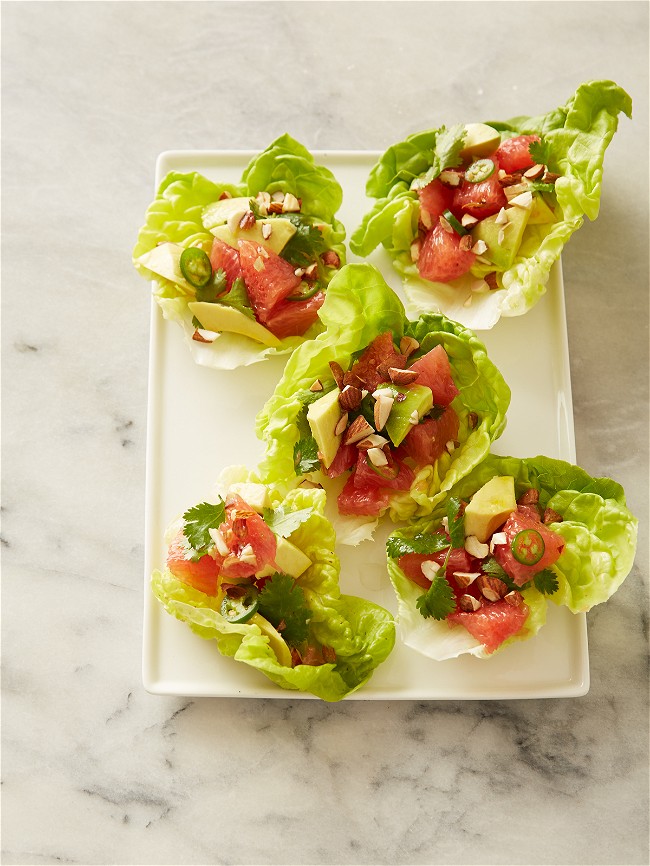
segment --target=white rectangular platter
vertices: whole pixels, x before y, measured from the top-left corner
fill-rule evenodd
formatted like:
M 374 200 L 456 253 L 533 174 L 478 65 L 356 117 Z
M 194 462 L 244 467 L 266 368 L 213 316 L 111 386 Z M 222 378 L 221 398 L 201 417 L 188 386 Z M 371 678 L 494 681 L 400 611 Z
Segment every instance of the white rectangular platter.
M 163 537 L 167 525 L 190 506 L 209 497 L 218 474 L 228 465 L 241 464 L 254 468 L 263 452 L 254 432 L 254 417 L 274 389 L 287 358 L 278 359 L 231 371 L 217 371 L 195 365 L 177 324 L 166 322 L 152 300 L 147 448 L 143 660 L 143 683 L 148 692 L 169 695 L 306 699 L 313 696 L 281 689 L 257 671 L 219 654 L 215 644 L 199 637 L 165 612 L 148 589 L 151 570 L 164 566 L 165 552 Z M 467 656 L 443 662 L 432 661 L 401 644 L 398 636 L 394 651 L 366 685 L 348 698 L 381 700 L 520 699 L 581 696 L 589 690 L 586 618 L 550 604 L 547 623 L 534 639 L 516 644 L 486 661 Z M 575 454 L 567 331 L 560 264 L 553 269 L 547 293 L 532 311 L 522 317 L 501 320 L 492 331 L 478 333 L 513 391 L 506 431 L 493 447 L 496 453 L 521 457 L 543 455 L 575 462 Z M 396 613 L 396 603 L 386 570 L 384 541 L 391 527 L 381 525 L 373 542 L 364 542 L 356 548 L 339 545 L 342 592 L 363 596 Z M 378 153 L 328 151 L 314 154 L 318 162 L 330 167 L 345 190 L 340 217 L 350 235 L 370 203 L 365 196 L 365 179 Z M 253 152 L 170 151 L 160 155 L 156 169 L 156 188 L 168 171 L 198 171 L 215 181 L 238 182 Z M 370 260 L 403 299 L 400 283 L 385 255 L 378 251 Z

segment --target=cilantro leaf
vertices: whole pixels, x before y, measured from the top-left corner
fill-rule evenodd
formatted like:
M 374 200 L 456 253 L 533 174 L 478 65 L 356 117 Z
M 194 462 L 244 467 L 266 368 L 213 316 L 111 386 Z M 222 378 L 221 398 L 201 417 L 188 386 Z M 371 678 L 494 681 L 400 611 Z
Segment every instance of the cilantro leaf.
M 281 634 L 285 641 L 290 645 L 296 646 L 306 640 L 308 636 L 308 624 L 311 617 L 311 612 L 306 603 L 304 592 L 291 576 L 277 572 L 266 583 L 258 598 L 259 605 L 258 610 Z
M 313 508 L 306 508 L 292 511 L 286 509 L 281 505 L 275 509 L 269 508 L 265 508 L 262 515 L 265 522 L 274 534 L 283 538 L 287 538 L 304 522 L 309 519 L 313 512 Z
M 213 543 L 209 533 L 209 528 L 218 528 L 225 519 L 225 503 L 220 499 L 216 504 L 204 502 L 192 507 L 183 514 L 184 525 L 183 533 L 194 551 L 201 557 Z
M 464 522 L 464 511 L 461 507 L 461 500 L 455 497 L 451 497 L 447 504 L 448 531 L 451 541 L 452 547 L 457 548 L 464 548 L 465 541 Z
M 528 149 L 533 160 L 538 164 L 548 165 L 550 157 L 550 147 L 549 143 L 543 140 L 531 142 Z
M 443 534 L 418 533 L 411 538 L 404 538 L 396 536 L 389 537 L 386 544 L 387 553 L 390 558 L 397 559 L 404 555 L 412 553 L 423 554 L 432 554 L 450 547 L 449 539 Z
M 261 212 L 259 204 L 255 197 L 251 197 L 249 201 L 249 209 L 253 214 L 256 220 L 259 220 L 265 218 Z
M 437 620 L 444 620 L 446 616 L 454 611 L 456 607 L 455 598 L 452 588 L 445 578 L 441 576 L 436 576 L 433 580 L 430 588 L 422 595 L 417 598 L 416 605 L 421 615 L 425 618 L 432 617 Z
M 432 165 L 425 174 L 415 180 L 411 185 L 412 190 L 422 188 L 438 177 L 443 170 L 459 166 L 462 161 L 460 154 L 467 133 L 463 124 L 455 124 L 448 129 L 443 126 L 438 131 L 434 143 Z
M 559 588 L 559 584 L 555 573 L 549 569 L 543 569 L 543 570 L 534 575 L 534 585 L 542 594 L 550 595 L 556 592 Z
M 303 475 L 316 470 L 320 469 L 320 461 L 318 457 L 318 447 L 316 441 L 311 435 L 298 441 L 294 446 L 294 466 L 296 475 Z
M 507 581 L 508 577 L 505 571 L 495 558 L 491 557 L 481 563 L 481 568 L 483 572 L 489 576 L 498 578 Z
M 255 316 L 251 305 L 244 281 L 242 278 L 235 279 L 229 292 L 224 296 L 218 299 L 217 303 L 234 308 L 238 310 L 255 321 Z
M 282 214 L 282 218 L 287 219 L 295 226 L 296 232 L 289 240 L 281 252 L 281 257 L 296 267 L 303 267 L 307 266 L 326 250 L 327 246 L 320 230 L 313 225 L 306 221 L 305 217 L 300 214 L 292 213 Z
M 227 279 L 225 271 L 221 268 L 214 272 L 211 279 L 206 286 L 196 289 L 196 300 L 202 302 L 215 302 L 219 295 L 227 290 Z

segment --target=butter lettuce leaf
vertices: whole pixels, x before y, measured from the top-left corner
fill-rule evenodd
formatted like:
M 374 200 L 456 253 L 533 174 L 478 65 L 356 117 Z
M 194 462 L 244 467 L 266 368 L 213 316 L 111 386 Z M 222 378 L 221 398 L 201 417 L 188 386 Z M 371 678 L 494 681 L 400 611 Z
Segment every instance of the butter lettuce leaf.
M 558 605 L 565 605 L 574 613 L 586 611 L 611 597 L 632 569 L 636 550 L 637 521 L 627 508 L 623 488 L 612 479 L 592 477 L 580 467 L 542 456 L 524 459 L 490 455 L 452 488 L 449 495 L 466 501 L 494 476 L 512 475 L 515 480 L 515 493 L 517 498 L 530 488 L 538 489 L 540 506 L 554 510 L 563 517 L 562 521 L 550 524 L 548 528 L 563 536 L 566 543 L 560 558 L 548 570 L 558 583 L 558 590 L 547 597 Z M 387 542 L 389 575 L 398 599 L 398 631 L 403 642 L 425 655 L 440 661 L 466 653 L 487 658 L 486 650 L 462 626 L 423 618 L 417 610 L 417 600 L 423 591 L 405 576 L 397 563 L 400 555 L 422 546 L 420 540 L 440 528 L 447 513 L 446 501 L 437 503 L 430 516 L 392 533 Z M 546 622 L 547 598 L 533 585 L 522 591 L 529 613 L 522 630 L 499 647 L 497 653 L 514 641 L 533 637 Z
M 477 277 L 470 273 L 448 284 L 436 283 L 421 279 L 409 249 L 418 232 L 418 209 L 417 186 L 435 179 L 443 167 L 453 167 L 458 149 L 453 130 L 438 129 L 420 132 L 388 148 L 371 171 L 366 188 L 367 195 L 377 200 L 350 237 L 350 249 L 357 255 L 366 256 L 380 244 L 386 249 L 403 280 L 411 314 L 427 311 L 441 311 L 451 318 L 477 330 L 490 329 L 503 316 L 519 316 L 530 310 L 545 293 L 551 270 L 572 234 L 581 227 L 585 217 L 594 220 L 599 212 L 605 152 L 617 128 L 619 113 L 631 117 L 632 108 L 630 96 L 612 81 L 591 81 L 580 86 L 565 105 L 537 117 L 519 117 L 503 122 L 486 121 L 500 132 L 502 140 L 521 134 L 535 134 L 541 136 L 544 160 L 550 171 L 559 175 L 551 201 L 556 220 L 549 224 L 528 226 L 512 266 L 500 272 L 498 289 L 481 293 L 471 290 Z
M 367 264 L 350 264 L 343 268 L 330 283 L 326 300 L 319 314 L 326 329 L 314 339 L 304 343 L 293 353 L 273 394 L 256 418 L 256 433 L 265 442 L 265 452 L 258 470 L 265 483 L 282 483 L 294 475 L 294 445 L 302 439 L 301 420 L 304 416 L 301 396 L 318 378 L 327 389 L 333 380 L 329 361 L 336 361 L 347 370 L 355 354 L 361 352 L 378 335 L 390 329 L 397 345 L 404 334 L 415 337 L 421 345 L 421 355 L 440 344 L 449 356 L 454 380 L 460 392 L 453 405 L 460 419 L 459 446 L 450 454 L 445 452 L 434 465 L 425 467 L 417 473 L 410 491 L 398 493 L 391 499 L 390 516 L 396 521 L 429 514 L 448 489 L 486 457 L 491 443 L 503 432 L 511 391 L 488 356 L 484 346 L 472 332 L 439 314 L 429 314 L 412 323 L 406 319 L 402 303 L 375 268 Z
M 324 515 L 325 491 L 318 489 L 294 489 L 284 496 L 273 487 L 270 492 L 273 507 L 287 516 L 295 512 L 301 520 L 288 537 L 313 563 L 297 581 L 309 610 L 308 629 L 311 641 L 334 650 L 337 660 L 320 665 L 299 664 L 293 667 L 280 663 L 262 627 L 254 622 L 230 623 L 219 614 L 220 598 L 208 596 L 181 582 L 167 569 L 154 571 L 151 582 L 152 591 L 168 613 L 183 621 L 200 637 L 214 641 L 220 653 L 257 669 L 282 688 L 310 693 L 326 701 L 338 701 L 361 687 L 391 652 L 395 638 L 394 619 L 388 611 L 366 600 L 342 594 L 339 585 L 339 561 L 334 552 L 336 538 L 333 528 Z M 229 479 L 258 482 L 258 477 L 235 466 Z
M 628 509 L 623 488 L 613 479 L 593 477 L 579 467 L 566 462 L 541 456 L 524 459 L 491 455 L 453 488 L 452 495 L 467 499 L 494 475 L 512 475 L 515 480 L 515 490 L 517 497 L 528 488 L 538 489 L 540 506 L 556 511 L 564 519 L 560 522 L 549 525 L 551 529 L 564 537 L 566 544 L 562 555 L 550 569 L 558 578 L 559 590 L 550 597 L 553 602 L 567 606 L 574 613 L 586 611 L 608 599 L 618 589 L 633 567 L 637 544 L 638 522 Z M 442 519 L 443 513 L 436 507 L 433 516 Z
M 301 208 L 307 232 L 317 226 L 322 235 L 323 244 L 337 253 L 341 262 L 345 262 L 345 227 L 334 217 L 342 201 L 342 190 L 331 171 L 316 164 L 313 157 L 305 147 L 285 133 L 252 159 L 243 172 L 240 183 L 215 183 L 197 172 L 169 172 L 160 184 L 155 198 L 148 208 L 133 251 L 133 263 L 140 274 L 154 283 L 153 295 L 165 318 L 176 322 L 182 327 L 187 345 L 196 363 L 220 369 L 230 369 L 255 363 L 270 357 L 288 354 L 305 339 L 315 336 L 321 330 L 319 323 L 313 324 L 304 336 L 283 338 L 277 347 L 266 347 L 252 338 L 223 331 L 213 343 L 201 343 L 191 339 L 195 329 L 188 303 L 196 299 L 191 287 L 163 277 L 146 267 L 147 255 L 160 244 L 168 242 L 185 246 L 197 245 L 210 253 L 213 236 L 204 226 L 202 216 L 204 208 L 220 199 L 224 193 L 232 197 L 254 196 L 261 191 L 273 192 L 279 190 L 292 193 L 301 200 Z M 332 266 L 319 266 L 319 279 L 325 286 L 336 272 Z

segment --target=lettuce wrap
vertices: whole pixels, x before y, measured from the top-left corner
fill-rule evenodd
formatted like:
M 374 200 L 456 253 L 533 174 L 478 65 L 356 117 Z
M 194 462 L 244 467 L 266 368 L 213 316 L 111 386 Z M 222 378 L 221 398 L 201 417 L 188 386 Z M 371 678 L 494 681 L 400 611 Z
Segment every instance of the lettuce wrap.
M 316 335 L 321 327 L 315 312 L 331 277 L 345 259 L 345 229 L 335 216 L 342 202 L 342 189 L 329 169 L 316 164 L 308 149 L 285 133 L 249 162 L 238 184 L 214 182 L 197 172 L 169 172 L 161 183 L 140 230 L 133 254 L 134 267 L 146 278 L 154 281 L 153 294 L 165 318 L 179 322 L 196 363 L 226 370 L 251 364 L 273 355 L 288 353 L 306 338 Z M 276 239 L 280 263 L 274 266 L 274 293 L 282 280 L 294 288 L 281 291 L 276 304 L 275 295 L 267 301 L 266 287 L 254 288 L 238 268 L 238 254 L 232 266 L 232 254 L 215 253 L 212 248 L 225 238 L 226 249 L 236 250 L 242 239 L 273 250 Z M 210 256 L 213 272 L 207 285 L 198 287 L 188 281 L 179 258 L 187 247 L 196 247 Z M 198 302 L 212 306 L 198 313 L 212 320 L 218 307 L 219 319 L 210 329 L 189 306 Z M 301 336 L 285 335 L 286 330 L 294 334 L 311 321 L 308 328 Z M 244 213 L 253 227 L 238 224 Z M 262 269 L 263 259 L 258 260 L 253 274 Z M 283 299 L 289 294 L 292 302 Z
M 544 517 L 544 527 L 559 537 L 560 556 L 526 584 L 516 586 L 494 563 L 493 548 L 481 566 L 485 574 L 498 575 L 513 589 L 519 591 L 528 610 L 528 615 L 519 631 L 502 642 L 493 652 L 499 651 L 514 641 L 532 637 L 544 625 L 548 599 L 574 613 L 585 612 L 608 599 L 617 590 L 632 568 L 636 551 L 637 521 L 627 508 L 623 488 L 609 478 L 593 478 L 580 468 L 566 462 L 541 456 L 525 459 L 490 455 L 450 490 L 447 500 L 437 503 L 429 517 L 394 532 L 387 542 L 389 575 L 398 599 L 398 629 L 404 643 L 431 658 L 441 660 L 467 653 L 483 658 L 493 654 L 461 624 L 448 622 L 445 617 L 437 618 L 428 611 L 421 613 L 423 589 L 406 576 L 404 554 L 425 553 L 433 535 L 445 527 L 449 534 L 450 516 L 458 502 L 467 503 L 489 480 L 502 476 L 512 476 L 518 502 L 530 491 L 536 491 L 539 511 Z
M 411 489 L 393 492 L 389 507 L 390 518 L 397 521 L 429 514 L 450 488 L 485 458 L 493 441 L 504 431 L 511 390 L 488 357 L 485 348 L 472 332 L 438 314 L 426 314 L 413 323 L 405 318 L 403 305 L 376 268 L 366 264 L 351 264 L 344 267 L 330 283 L 326 300 L 318 314 L 326 330 L 314 339 L 304 342 L 292 355 L 272 396 L 257 416 L 256 433 L 265 442 L 265 453 L 258 469 L 263 482 L 290 486 L 305 477 L 324 485 L 330 493 L 337 488 L 319 469 L 317 444 L 306 423 L 306 412 L 320 394 L 312 389 L 321 385 L 324 394 L 335 387 L 330 362 L 336 362 L 345 370 L 375 338 L 389 331 L 397 345 L 406 337 L 419 346 L 411 357 L 419 358 L 437 346 L 444 347 L 457 393 L 451 404 L 458 417 L 458 431 L 455 442 L 432 464 L 414 467 Z M 341 516 L 333 514 L 339 542 L 355 544 L 371 535 L 377 520 L 370 517 Z
M 265 578 L 257 579 L 259 606 L 247 621 L 230 622 L 223 600 L 234 588 L 244 593 L 252 578 L 229 576 L 218 551 L 228 530 L 224 523 L 215 546 L 214 542 L 223 514 L 218 505 L 230 494 L 259 496 L 259 478 L 242 467 L 231 467 L 222 477 L 213 506 L 206 502 L 189 510 L 169 528 L 166 538 L 168 549 L 167 568 L 153 572 L 151 584 L 153 593 L 169 614 L 185 622 L 198 636 L 215 641 L 220 653 L 257 669 L 282 688 L 310 693 L 326 701 L 339 701 L 366 683 L 378 665 L 387 658 L 394 645 L 395 631 L 392 615 L 379 606 L 363 599 L 342 594 L 339 588 L 339 560 L 334 553 L 335 533 L 324 514 L 325 494 L 324 490 L 296 488 L 283 497 L 271 486 L 256 506 L 269 531 L 276 535 L 277 549 L 266 558 L 280 561 L 281 543 L 283 567 L 298 570 L 307 566 L 298 577 L 275 571 L 274 564 L 264 569 Z M 235 569 L 247 558 L 239 551 Z M 256 550 L 263 541 L 253 540 Z M 303 563 L 295 569 L 295 557 Z M 200 544 L 208 543 L 208 554 Z M 211 569 L 213 557 L 218 562 Z
M 350 249 L 359 256 L 366 256 L 380 244 L 386 248 L 403 280 L 411 312 L 439 311 L 475 330 L 491 329 L 501 316 L 520 316 L 532 308 L 544 293 L 551 269 L 571 235 L 582 225 L 585 216 L 594 221 L 599 212 L 604 154 L 616 130 L 620 111 L 631 117 L 631 98 L 612 81 L 591 81 L 580 86 L 565 106 L 536 117 L 517 117 L 505 122 L 486 122 L 496 139 L 481 153 L 481 144 L 468 156 L 470 127 L 463 124 L 420 132 L 388 148 L 371 171 L 365 192 L 376 201 L 350 239 Z M 421 254 L 431 223 L 424 225 L 419 196 L 429 183 L 460 183 L 454 170 L 479 155 L 492 157 L 500 144 L 522 135 L 541 139 L 529 147 L 530 177 L 522 176 L 523 170 L 499 173 L 499 195 L 524 192 L 510 207 L 511 197 L 499 213 L 501 228 L 512 229 L 512 236 L 493 225 L 492 242 L 486 226 L 496 215 L 477 223 L 443 224 L 457 245 L 468 239 L 465 256 L 477 255 L 469 271 L 440 281 L 422 278 L 421 271 L 432 273 Z M 454 197 L 452 222 L 461 217 L 460 202 Z M 508 214 L 514 214 L 511 226 L 506 226 Z M 434 221 L 440 219 L 434 208 Z M 468 235 L 459 240 L 456 233 Z

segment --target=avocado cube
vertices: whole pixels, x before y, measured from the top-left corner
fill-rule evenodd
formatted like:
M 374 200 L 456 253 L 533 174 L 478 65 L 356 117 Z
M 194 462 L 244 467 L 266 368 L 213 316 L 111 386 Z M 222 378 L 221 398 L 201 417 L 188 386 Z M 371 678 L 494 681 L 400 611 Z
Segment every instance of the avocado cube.
M 271 566 L 267 566 L 261 571 L 256 574 L 256 577 L 270 576 L 277 572 L 287 574 L 295 578 L 300 577 L 312 563 L 311 559 L 304 554 L 296 545 L 284 538 L 278 536 L 275 559 L 276 569 Z
M 465 509 L 464 516 L 464 528 L 465 536 L 475 536 L 480 542 L 485 543 L 517 507 L 515 495 L 514 480 L 513 476 L 499 476 L 491 479 L 476 492 Z
M 481 255 L 492 262 L 497 270 L 507 270 L 512 264 L 521 244 L 522 237 L 530 216 L 530 208 L 513 206 L 504 210 L 508 218 L 507 223 L 500 224 L 496 222 L 498 214 L 485 218 L 478 223 L 472 231 L 473 243 L 482 240 L 487 246 L 487 251 Z M 503 230 L 503 238 L 499 242 L 499 235 Z
M 545 224 L 549 224 L 555 222 L 556 218 L 554 213 L 541 194 L 538 193 L 533 195 L 533 201 L 528 222 L 528 225 Z
M 230 486 L 229 491 L 241 497 L 251 509 L 261 514 L 265 508 L 270 507 L 270 499 L 267 487 L 263 484 L 248 482 L 242 482 L 240 483 L 234 483 Z
M 213 235 L 229 246 L 236 248 L 238 240 L 247 240 L 261 244 L 279 254 L 296 231 L 296 227 L 289 220 L 280 218 L 257 220 L 251 228 L 241 229 L 237 227 L 233 230 L 226 224 L 215 227 L 211 230 Z M 262 227 L 266 224 L 271 225 L 271 233 L 266 239 L 262 232 Z
M 270 331 L 262 325 L 239 310 L 219 303 L 193 301 L 188 303 L 188 307 L 193 316 L 199 321 L 204 329 L 216 332 L 226 332 L 240 334 L 267 346 L 276 347 L 280 345 L 279 339 Z
M 342 414 L 339 402 L 340 389 L 336 388 L 310 404 L 307 413 L 307 420 L 313 436 L 316 441 L 322 462 L 326 470 L 330 467 L 335 457 L 341 442 L 341 435 L 336 435 L 335 430 Z
M 225 224 L 232 217 L 236 214 L 244 212 L 250 209 L 250 204 L 251 196 L 227 198 L 211 203 L 204 208 L 202 212 L 202 221 L 205 228 L 210 231 L 217 226 Z
M 394 400 L 385 428 L 393 444 L 399 446 L 413 426 L 411 419 L 413 412 L 417 412 L 419 419 L 433 408 L 433 401 L 431 389 L 425 386 L 415 384 L 410 386 L 401 386 L 391 385 L 390 389 L 393 393 L 406 395 L 402 401 Z
M 460 156 L 466 158 L 471 156 L 478 157 L 486 157 L 490 155 L 498 148 L 501 141 L 501 137 L 498 131 L 484 123 L 470 123 L 465 125 L 465 130 L 466 134 Z

